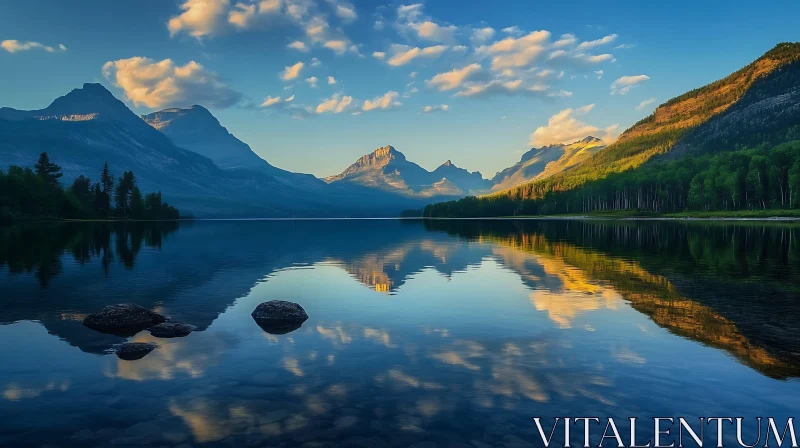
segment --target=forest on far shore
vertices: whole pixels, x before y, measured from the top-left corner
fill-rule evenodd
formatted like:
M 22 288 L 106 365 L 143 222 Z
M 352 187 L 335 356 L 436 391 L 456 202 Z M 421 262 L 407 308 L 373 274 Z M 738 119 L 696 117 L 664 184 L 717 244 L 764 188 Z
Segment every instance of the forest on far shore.
M 513 194 L 498 194 L 481 197 L 470 197 L 426 206 L 421 214 L 425 217 L 479 217 L 569 214 L 617 210 L 663 213 L 800 209 L 800 139 L 771 147 L 765 144 L 753 149 L 747 149 L 697 156 L 689 156 L 678 160 L 654 162 L 589 182 L 568 191 L 550 191 L 537 198 L 536 192 L 518 188 Z

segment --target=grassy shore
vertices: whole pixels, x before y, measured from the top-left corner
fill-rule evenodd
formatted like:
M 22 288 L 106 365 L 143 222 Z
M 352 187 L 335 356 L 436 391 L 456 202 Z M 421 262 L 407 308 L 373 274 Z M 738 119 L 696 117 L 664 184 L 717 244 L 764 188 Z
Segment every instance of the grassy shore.
M 555 215 L 510 216 L 506 218 L 576 218 L 580 217 L 612 219 L 629 219 L 644 218 L 657 219 L 661 218 L 684 219 L 800 219 L 800 209 L 780 210 L 773 209 L 771 210 L 751 210 L 729 211 L 691 211 L 675 213 L 667 213 L 645 212 L 630 210 L 598 211 L 597 212 Z

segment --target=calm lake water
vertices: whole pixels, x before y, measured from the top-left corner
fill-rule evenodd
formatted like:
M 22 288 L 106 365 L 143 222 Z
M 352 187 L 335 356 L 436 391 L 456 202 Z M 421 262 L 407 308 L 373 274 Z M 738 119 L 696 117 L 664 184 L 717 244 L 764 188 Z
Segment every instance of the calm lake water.
M 786 420 L 800 409 L 800 226 L 787 224 L 576 221 L 297 221 L 198 222 L 175 224 L 36 224 L 0 230 L 0 446 L 104 447 L 109 446 L 241 446 L 452 447 L 541 447 L 532 416 L 664 417 L 739 416 L 749 418 L 745 433 L 755 436 L 755 416 Z M 126 339 L 94 332 L 81 324 L 83 317 L 109 304 L 135 302 L 199 329 L 184 339 L 157 339 L 143 332 L 127 340 L 159 343 L 159 348 L 138 361 L 120 361 L 111 350 Z M 259 303 L 276 299 L 300 303 L 311 317 L 300 329 L 285 335 L 266 334 L 249 315 Z M 583 433 L 576 427 L 575 446 Z

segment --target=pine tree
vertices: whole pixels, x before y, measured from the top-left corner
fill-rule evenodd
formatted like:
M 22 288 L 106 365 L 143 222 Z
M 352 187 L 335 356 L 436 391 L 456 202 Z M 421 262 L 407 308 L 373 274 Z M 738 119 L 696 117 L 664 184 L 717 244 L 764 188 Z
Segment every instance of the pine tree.
M 47 153 L 48 152 L 42 152 L 37 163 L 35 165 L 35 170 L 38 176 L 45 180 L 50 186 L 55 187 L 59 186 L 59 181 L 57 180 L 63 176 L 60 166 L 51 162 Z

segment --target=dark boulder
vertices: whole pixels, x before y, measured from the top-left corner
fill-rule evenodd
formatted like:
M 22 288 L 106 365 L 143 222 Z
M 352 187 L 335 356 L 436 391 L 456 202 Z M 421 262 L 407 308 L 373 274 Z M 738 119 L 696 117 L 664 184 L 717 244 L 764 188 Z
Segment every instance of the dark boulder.
M 83 322 L 84 325 L 96 331 L 123 336 L 131 336 L 143 330 L 166 321 L 166 317 L 140 306 L 133 304 L 119 304 L 117 305 L 109 305 L 99 312 L 88 315 Z
M 126 343 L 119 346 L 116 351 L 118 358 L 129 361 L 141 359 L 153 350 L 158 347 L 157 345 L 148 343 Z
M 251 315 L 259 326 L 267 332 L 273 334 L 285 334 L 300 328 L 303 322 L 307 320 L 308 316 L 303 308 L 299 305 L 295 303 L 286 301 L 275 300 L 259 304 Z
M 165 322 L 149 328 L 150 335 L 160 338 L 167 338 L 184 337 L 190 334 L 196 328 L 193 326 L 188 324 L 173 322 Z

